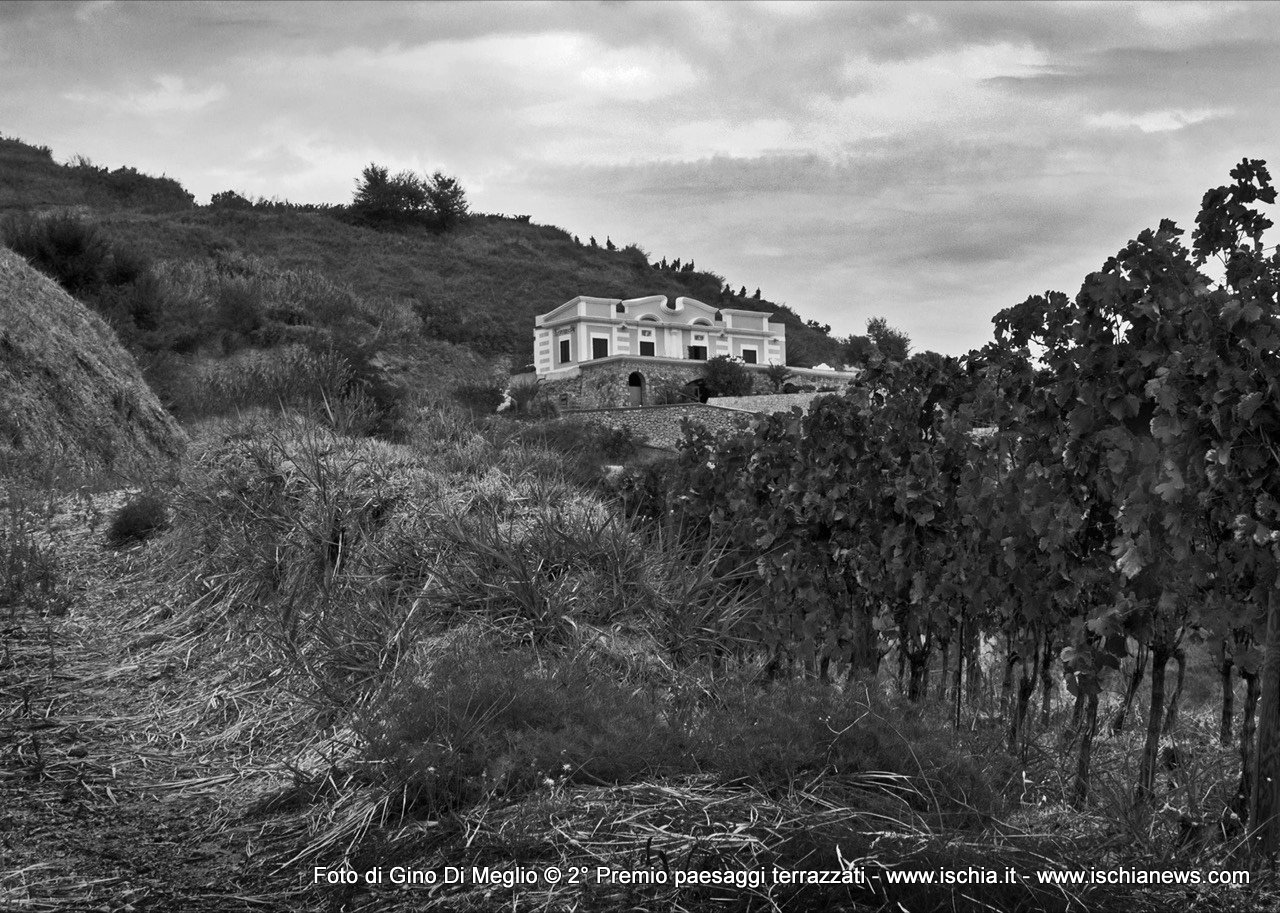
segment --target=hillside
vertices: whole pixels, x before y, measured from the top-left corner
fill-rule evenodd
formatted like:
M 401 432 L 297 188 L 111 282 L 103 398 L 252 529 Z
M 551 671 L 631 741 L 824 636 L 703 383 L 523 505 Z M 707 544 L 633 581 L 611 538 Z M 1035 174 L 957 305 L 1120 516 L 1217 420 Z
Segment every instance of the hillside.
M 182 450 L 184 437 L 143 381 L 137 367 L 104 321 L 6 248 L 0 249 L 0 466 L 16 469 L 59 466 L 73 472 L 112 472 L 133 476 L 150 474 L 165 468 Z
M 195 200 L 177 181 L 167 177 L 158 178 L 139 173 L 136 169 L 124 167 L 112 171 L 81 158 L 74 164 L 56 164 L 48 147 L 31 145 L 14 138 L 0 137 L 0 214 L 10 211 L 74 206 L 102 210 L 127 207 L 149 211 L 168 211 L 190 209 Z
M 486 358 L 502 358 L 517 372 L 531 361 L 533 317 L 578 294 L 624 297 L 658 294 L 691 296 L 713 304 L 772 312 L 788 326 L 789 362 L 802 366 L 843 360 L 843 346 L 787 308 L 764 299 L 725 294 L 725 278 L 709 272 L 661 270 L 649 264 L 642 250 L 634 246 L 615 251 L 579 243 L 563 229 L 533 223 L 526 217 L 474 216 L 449 233 L 437 234 L 421 228 L 389 232 L 352 224 L 341 209 L 261 202 L 251 209 L 179 206 L 189 196 L 171 179 L 54 164 L 48 150 L 5 139 L 0 145 L 0 210 L 35 210 L 57 206 L 85 206 L 113 241 L 161 261 L 206 261 L 233 253 L 263 258 L 283 269 L 316 274 L 367 299 L 397 299 L 412 306 L 421 318 L 426 338 L 465 345 Z M 132 197 L 112 190 L 129 179 L 140 187 Z
M 120 211 L 104 219 L 110 233 L 160 259 L 180 259 L 236 252 L 272 259 L 286 269 L 313 271 L 366 297 L 407 299 L 424 320 L 424 332 L 430 337 L 469 346 L 483 356 L 507 356 L 516 371 L 531 361 L 533 318 L 579 293 L 619 298 L 653 294 L 686 295 L 725 306 L 770 311 L 787 324 L 792 363 L 804 366 L 839 358 L 839 344 L 805 325 L 800 316 L 766 301 L 722 295 L 723 281 L 716 275 L 700 272 L 681 273 L 654 269 L 636 248 L 613 251 L 581 245 L 562 229 L 498 216 L 476 216 L 452 232 L 440 235 L 423 229 L 389 232 L 347 223 L 324 213 L 199 210 L 153 217 Z

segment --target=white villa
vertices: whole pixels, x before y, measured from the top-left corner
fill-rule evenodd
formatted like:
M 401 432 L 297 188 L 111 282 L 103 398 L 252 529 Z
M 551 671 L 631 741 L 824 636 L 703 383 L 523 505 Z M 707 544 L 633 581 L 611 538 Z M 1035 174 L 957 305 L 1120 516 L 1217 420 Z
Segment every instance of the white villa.
M 579 296 L 535 319 L 535 372 L 550 379 L 576 373 L 582 364 L 612 358 L 649 359 L 668 364 L 704 361 L 719 356 L 732 356 L 748 364 L 786 364 L 785 325 L 770 321 L 771 315 L 751 310 L 718 308 L 689 297 L 678 297 L 673 302 L 659 295 L 625 300 Z

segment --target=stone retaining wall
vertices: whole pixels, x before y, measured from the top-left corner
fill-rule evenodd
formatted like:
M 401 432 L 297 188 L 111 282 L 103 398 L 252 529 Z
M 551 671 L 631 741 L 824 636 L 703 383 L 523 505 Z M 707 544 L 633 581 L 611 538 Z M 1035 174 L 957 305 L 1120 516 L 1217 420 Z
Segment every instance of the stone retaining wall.
M 771 413 L 781 411 L 790 411 L 793 407 L 798 406 L 807 411 L 812 401 L 817 397 L 831 394 L 814 392 L 788 394 L 774 394 L 738 397 L 711 397 L 707 404 L 758 413 Z
M 699 403 L 622 409 L 605 409 L 568 412 L 564 416 L 601 424 L 610 427 L 624 427 L 653 447 L 674 449 L 681 438 L 681 421 L 686 418 L 713 431 L 728 431 L 745 425 L 754 416 L 751 412 Z
M 611 356 L 537 376 L 534 382 L 538 383 L 537 401 L 556 409 L 598 409 L 675 404 L 698 395 L 686 385 L 704 378 L 706 362 L 636 356 Z M 734 408 L 746 408 L 753 412 L 787 410 L 794 404 L 807 405 L 815 389 L 834 391 L 843 389 L 856 376 L 856 372 L 820 371 L 802 368 L 789 368 L 794 400 L 780 400 L 777 406 L 765 403 L 745 404 Z M 767 375 L 768 365 L 744 365 L 753 397 L 780 396 Z M 638 387 L 631 387 L 630 381 L 634 376 L 642 382 Z

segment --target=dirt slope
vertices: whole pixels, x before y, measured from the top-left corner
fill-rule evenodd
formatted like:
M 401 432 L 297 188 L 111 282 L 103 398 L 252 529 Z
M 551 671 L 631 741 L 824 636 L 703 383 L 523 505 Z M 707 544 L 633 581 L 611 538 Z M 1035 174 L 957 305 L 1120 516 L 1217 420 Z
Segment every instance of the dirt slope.
M 107 473 L 135 479 L 162 473 L 184 448 L 185 437 L 144 382 L 132 357 L 125 351 L 107 324 L 8 248 L 0 247 L 0 469 L 54 469 L 74 473 Z

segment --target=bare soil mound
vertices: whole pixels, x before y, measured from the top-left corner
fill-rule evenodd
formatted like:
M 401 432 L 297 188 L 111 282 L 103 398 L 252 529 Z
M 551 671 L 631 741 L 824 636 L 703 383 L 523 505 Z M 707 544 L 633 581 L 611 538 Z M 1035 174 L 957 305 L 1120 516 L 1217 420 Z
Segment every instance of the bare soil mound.
M 80 473 L 109 473 L 132 478 L 152 476 L 162 471 L 183 451 L 185 436 L 145 383 L 133 358 L 124 350 L 108 324 L 9 249 L 0 246 L 0 468 L 57 468 Z

